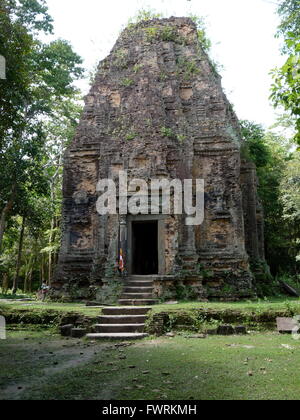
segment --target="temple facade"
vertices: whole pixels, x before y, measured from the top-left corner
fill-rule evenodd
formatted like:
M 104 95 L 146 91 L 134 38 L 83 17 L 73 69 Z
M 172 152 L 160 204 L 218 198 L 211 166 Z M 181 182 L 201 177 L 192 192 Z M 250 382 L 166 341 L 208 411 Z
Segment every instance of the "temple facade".
M 257 197 L 257 181 L 255 165 L 242 159 L 243 142 L 237 118 L 221 87 L 221 79 L 198 40 L 197 28 L 189 18 L 153 19 L 131 26 L 123 31 L 109 56 L 100 63 L 93 85 L 85 100 L 85 108 L 74 139 L 66 153 L 64 170 L 62 240 L 57 271 L 52 287 L 53 296 L 99 299 L 105 303 L 105 290 L 126 278 L 151 278 L 153 282 L 153 297 L 175 297 L 183 291 L 192 298 L 200 299 L 215 298 L 241 298 L 255 295 L 255 283 L 249 260 L 264 260 L 263 212 Z M 150 190 L 151 180 L 181 180 L 204 180 L 204 220 L 198 225 L 187 225 L 186 214 L 162 214 L 161 190 L 148 194 L 134 183 L 135 179 L 143 180 Z M 110 179 L 116 184 L 116 214 L 100 214 L 96 207 L 100 196 L 99 180 Z M 127 176 L 128 199 L 141 195 L 140 212 L 120 213 L 121 192 L 120 173 Z M 151 204 L 155 196 L 159 207 L 155 215 L 145 211 L 145 203 Z

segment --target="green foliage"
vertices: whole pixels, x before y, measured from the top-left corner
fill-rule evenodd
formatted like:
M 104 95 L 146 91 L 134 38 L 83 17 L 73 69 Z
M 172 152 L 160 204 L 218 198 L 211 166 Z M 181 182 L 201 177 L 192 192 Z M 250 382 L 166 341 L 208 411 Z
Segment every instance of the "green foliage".
M 46 33 L 53 33 L 53 20 L 48 13 L 48 9 L 47 5 L 46 0 L 10 0 L 5 2 L 7 6 L 14 15 L 14 19 L 17 24 L 24 27 L 29 31 L 34 33 L 37 32 L 42 31 Z
M 278 283 L 283 282 L 287 283 L 289 285 L 299 291 L 300 291 L 300 275 L 291 275 L 287 273 L 286 273 L 276 276 L 276 280 Z
M 206 53 L 209 53 L 211 49 L 212 44 L 210 40 L 207 36 L 206 30 L 207 31 L 205 20 L 203 17 L 200 17 L 196 15 L 191 15 L 189 16 L 196 25 L 197 29 L 197 33 L 199 41 L 200 42 L 202 47 Z
M 0 238 L 0 249 L 4 233 L 1 261 L 1 268 L 9 282 L 15 274 L 20 237 L 20 226 L 25 219 L 24 243 L 21 247 L 21 268 L 20 275 L 25 283 L 24 287 L 30 289 L 32 284 L 37 285 L 40 280 L 45 280 L 50 278 L 60 238 L 59 229 L 62 169 L 62 160 L 65 148 L 73 135 L 81 107 L 77 103 L 77 90 L 74 85 L 74 81 L 82 76 L 81 58 L 74 52 L 68 42 L 60 39 L 46 43 L 42 41 L 44 35 L 52 32 L 52 20 L 47 11 L 46 1 L 42 0 L 0 0 L 0 25 L 2 29 L 0 35 L 0 54 L 5 56 L 7 64 L 7 79 L 0 81 L 1 96 L 0 101 L 1 118 L 0 125 L 0 211 L 1 215 Z M 47 259 L 49 263 L 49 271 L 47 265 Z
M 278 29 L 278 35 L 284 35 L 290 32 L 297 34 L 300 34 L 300 0 L 281 0 L 279 5 L 278 12 L 279 16 L 281 17 L 281 21 L 280 25 Z
M 0 287 L 0 299 L 11 300 L 19 300 L 30 299 L 34 297 L 34 295 L 32 294 L 25 294 L 19 289 L 14 295 L 11 290 L 6 290 Z M 1 308 L 0 306 L 0 310 L 1 312 Z
M 175 299 L 175 292 L 169 288 L 165 290 L 164 291 L 160 297 L 159 297 L 158 301 L 162 304 L 165 302 L 171 301 Z
M 213 277 L 214 276 L 214 272 L 211 270 L 205 269 L 205 268 L 202 264 L 198 264 L 196 268 L 197 273 L 204 279 L 208 279 Z
M 117 67 L 121 69 L 126 69 L 128 66 L 128 54 L 127 50 L 123 49 L 118 49 L 120 50 L 115 51 L 114 55 L 113 64 Z
M 165 82 L 168 78 L 168 74 L 164 72 L 160 72 L 159 77 L 159 81 L 161 82 Z
M 195 289 L 190 286 L 185 284 L 182 282 L 177 282 L 175 286 L 176 295 L 176 299 L 182 301 L 186 301 L 193 300 L 197 299 L 197 294 Z
M 294 140 L 300 145 L 300 37 L 290 33 L 289 38 L 285 40 L 285 42 L 289 50 L 294 50 L 290 54 L 284 65 L 280 68 L 273 71 L 273 78 L 274 82 L 272 86 L 272 93 L 271 98 L 275 106 L 283 106 L 286 111 L 290 112 L 290 114 L 296 118 L 296 128 L 297 132 Z
M 42 165 L 46 135 L 43 122 L 47 117 L 51 118 L 56 102 L 65 100 L 76 92 L 72 82 L 82 75 L 81 60 L 66 41 L 60 40 L 53 41 L 48 44 L 43 44 L 35 35 L 35 31 L 39 26 L 44 30 L 42 23 L 51 21 L 48 15 L 43 1 L 31 1 L 9 2 L 2 0 L 1 5 L 4 12 L 1 17 L 5 31 L 1 32 L 1 52 L 7 59 L 7 80 L 0 80 L 1 91 L 7 92 L 7 96 L 1 97 L 4 102 L 3 107 L 4 115 L 13 116 L 14 120 L 4 119 L 5 125 L 0 128 L 0 145 L 1 149 L 0 162 L 1 181 L 0 210 L 4 211 L 4 202 L 12 201 L 12 211 L 16 214 L 23 214 L 30 203 L 30 195 L 35 194 L 47 194 L 47 181 Z M 16 43 L 11 42 L 10 34 L 16 33 Z M 41 10 L 45 10 L 45 16 L 40 16 Z M 32 23 L 26 24 L 29 15 Z M 34 25 L 35 17 L 39 23 Z M 27 13 L 23 11 L 28 8 Z M 20 50 L 20 54 L 15 53 Z
M 280 187 L 281 191 L 281 198 L 284 210 L 284 218 L 293 222 L 298 225 L 300 221 L 300 152 L 295 152 L 292 159 L 288 161 L 285 170 L 284 168 L 283 176 Z
M 187 136 L 183 135 L 178 134 L 177 136 L 177 140 L 181 143 L 184 143 L 186 139 L 186 137 Z
M 250 263 L 252 272 L 254 273 L 257 284 L 259 282 L 269 283 L 273 281 L 273 278 L 270 272 L 270 269 L 268 265 L 265 260 L 258 259 L 254 260 L 252 259 Z
M 164 26 L 166 27 L 163 27 L 160 33 L 160 37 L 162 41 L 170 42 L 173 41 L 173 42 L 177 40 L 178 36 L 176 31 L 173 27 L 169 26 Z
M 185 284 L 182 280 L 183 276 L 179 277 L 178 275 L 179 280 L 176 281 L 172 286 L 165 290 L 164 289 L 164 293 L 160 296 L 159 301 L 162 303 L 172 300 L 177 300 L 182 302 L 186 301 L 190 301 L 197 300 L 198 296 L 197 293 L 197 289 L 194 288 L 189 285 Z
M 128 78 L 123 78 L 125 79 L 122 79 L 120 83 L 121 85 L 122 86 L 127 87 L 131 87 L 134 83 L 134 81 L 133 80 Z
M 210 39 L 208 38 L 207 33 L 207 26 L 205 20 L 205 18 L 195 15 L 190 15 L 191 20 L 196 24 L 197 29 L 197 33 L 198 39 L 202 49 L 209 56 L 211 51 L 212 43 Z M 211 67 L 215 75 L 219 75 L 219 73 L 223 70 L 223 66 L 218 62 L 214 60 L 210 57 L 208 57 L 211 65 Z M 199 52 L 201 52 L 200 50 L 199 48 Z
M 108 278 L 112 279 L 116 277 L 118 277 L 118 271 L 116 265 L 113 263 L 107 263 L 105 270 L 105 277 Z
M 137 133 L 130 133 L 126 136 L 126 140 L 130 141 L 135 139 L 138 135 Z
M 136 74 L 141 70 L 143 66 L 140 64 L 135 64 L 133 68 L 134 73 L 136 73 Z
M 130 19 L 128 23 L 129 25 L 136 24 L 143 22 L 145 22 L 156 19 L 159 19 L 163 17 L 163 15 L 155 10 L 156 9 L 146 8 L 148 9 L 141 8 L 134 17 Z
M 236 289 L 232 286 L 228 284 L 226 284 L 222 287 L 221 292 L 222 295 L 231 297 L 235 295 L 236 291 Z
M 144 31 L 146 35 L 146 39 L 148 42 L 152 42 L 158 38 L 159 32 L 159 27 L 153 26 L 155 27 L 148 27 L 144 29 Z
M 300 146 L 300 4 L 299 0 L 285 0 L 280 3 L 278 11 L 282 20 L 278 30 L 278 36 L 283 36 L 284 40 L 283 54 L 287 54 L 288 57 L 284 65 L 272 71 L 274 83 L 273 81 L 271 98 L 275 107 L 281 106 L 295 118 L 295 126 L 296 130 L 295 141 Z
M 200 73 L 199 67 L 197 63 L 194 59 L 183 59 L 181 58 L 177 60 L 178 71 L 177 72 L 179 76 L 182 75 L 183 79 L 187 81 L 189 80 L 195 75 Z
M 96 294 L 96 301 L 100 303 L 112 305 L 117 304 L 119 300 L 123 290 L 124 285 L 122 281 L 120 279 L 116 278 L 111 278 L 107 284 L 104 287 L 100 288 Z
M 148 42 L 160 41 L 169 42 L 178 42 L 182 43 L 183 41 L 176 31 L 176 29 L 170 26 L 152 26 L 144 29 L 143 30 L 146 35 L 146 38 Z
M 173 138 L 174 136 L 174 134 L 171 128 L 166 127 L 162 127 L 160 131 L 162 136 L 164 137 Z
M 241 125 L 241 129 L 242 135 L 245 140 L 245 145 L 244 152 L 246 157 L 255 163 L 258 168 L 266 166 L 270 159 L 270 151 L 265 142 L 265 132 L 262 126 L 249 121 L 244 120 L 240 121 Z
M 288 161 L 283 173 L 280 185 L 280 193 L 281 195 L 280 200 L 283 207 L 283 217 L 293 233 L 292 238 L 291 236 L 292 247 L 295 251 L 296 257 L 296 261 L 300 262 L 300 188 L 300 152 L 295 152 L 292 159 Z
M 260 125 L 246 121 L 242 121 L 241 126 L 242 133 L 245 140 L 245 149 L 247 153 L 247 158 L 256 164 L 259 181 L 258 188 L 258 192 L 264 208 L 266 257 L 273 274 L 281 272 L 293 272 L 297 271 L 296 257 L 299 253 L 299 245 L 298 241 L 300 236 L 298 217 L 299 211 L 299 202 L 297 198 L 299 193 L 298 182 L 298 153 L 292 153 L 289 139 L 272 132 L 265 132 Z M 292 177 L 289 172 L 288 168 L 295 172 Z M 289 210 L 291 217 L 289 219 Z

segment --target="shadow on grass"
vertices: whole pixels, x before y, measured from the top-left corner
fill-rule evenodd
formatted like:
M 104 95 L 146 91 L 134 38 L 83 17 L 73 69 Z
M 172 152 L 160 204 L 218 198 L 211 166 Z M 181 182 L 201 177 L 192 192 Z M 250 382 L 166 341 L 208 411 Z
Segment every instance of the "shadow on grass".
M 93 353 L 92 359 L 76 365 L 76 368 L 58 369 L 62 362 L 57 354 L 58 371 L 51 375 L 41 374 L 40 367 L 36 370 L 35 360 L 30 361 L 30 351 L 20 357 L 27 360 L 27 374 L 30 380 L 25 390 L 18 395 L 18 399 L 61 400 L 194 400 L 299 399 L 300 373 L 300 344 L 290 338 L 268 333 L 242 337 L 211 337 L 207 339 L 188 339 L 184 337 L 152 339 L 134 343 L 128 347 L 121 347 L 113 343 L 91 343 L 89 348 Z M 290 348 L 281 346 L 284 342 L 289 343 Z M 82 348 L 89 343 L 81 343 Z M 40 347 L 43 352 L 44 341 Z M 12 394 L 11 399 L 17 399 Z

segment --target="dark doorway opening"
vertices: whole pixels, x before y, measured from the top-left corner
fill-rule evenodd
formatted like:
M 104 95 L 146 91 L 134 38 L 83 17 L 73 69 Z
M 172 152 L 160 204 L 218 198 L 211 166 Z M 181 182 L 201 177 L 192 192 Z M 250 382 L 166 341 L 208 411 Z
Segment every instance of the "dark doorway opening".
M 158 221 L 150 221 L 146 222 L 132 222 L 132 236 L 133 254 L 133 258 L 132 273 L 138 275 L 149 275 L 158 274 Z

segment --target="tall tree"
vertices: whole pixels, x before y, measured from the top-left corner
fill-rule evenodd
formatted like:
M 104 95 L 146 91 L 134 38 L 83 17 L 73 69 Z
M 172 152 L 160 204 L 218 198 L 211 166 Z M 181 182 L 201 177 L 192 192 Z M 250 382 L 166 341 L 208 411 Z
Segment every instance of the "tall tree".
M 295 152 L 291 160 L 287 164 L 282 176 L 280 187 L 281 197 L 281 201 L 284 211 L 284 218 L 289 227 L 289 229 L 292 233 L 290 238 L 292 243 L 290 250 L 291 256 L 296 259 L 296 261 L 300 262 L 300 152 Z
M 241 121 L 241 127 L 245 142 L 244 157 L 254 162 L 257 167 L 257 173 L 259 181 L 258 193 L 264 207 L 265 219 L 265 239 L 266 257 L 269 264 L 274 275 L 283 272 L 288 272 L 295 273 L 297 266 L 295 258 L 298 251 L 297 239 L 299 236 L 299 231 L 288 216 L 287 207 L 284 203 L 284 188 L 282 183 L 290 163 L 294 161 L 290 140 L 271 131 L 267 132 L 260 125 L 247 121 Z M 298 177 L 294 176 L 294 188 Z M 296 216 L 292 220 L 296 222 Z M 289 199 L 290 204 L 293 201 Z
M 278 30 L 278 36 L 284 37 L 284 45 L 282 49 L 282 53 L 289 56 L 283 66 L 274 70 L 273 75 L 274 81 L 272 87 L 272 93 L 271 97 L 275 106 L 282 106 L 294 117 L 296 130 L 295 140 L 300 146 L 300 0 L 285 0 L 280 2 L 278 12 L 282 20 Z
M 0 54 L 5 56 L 7 64 L 7 80 L 0 80 L 0 88 L 4 93 L 0 103 L 0 110 L 4 120 L 0 125 L 0 251 L 7 221 L 10 216 L 16 214 L 26 217 L 31 201 L 29 197 L 33 194 L 44 195 L 49 193 L 49 186 L 43 166 L 43 157 L 46 137 L 44 120 L 52 117 L 56 103 L 66 101 L 77 93 L 72 82 L 82 76 L 83 70 L 81 66 L 82 61 L 65 40 L 57 40 L 48 44 L 41 42 L 38 38 L 40 32 L 47 33 L 52 32 L 52 20 L 47 11 L 45 0 L 0 0 L 1 29 L 0 34 Z

